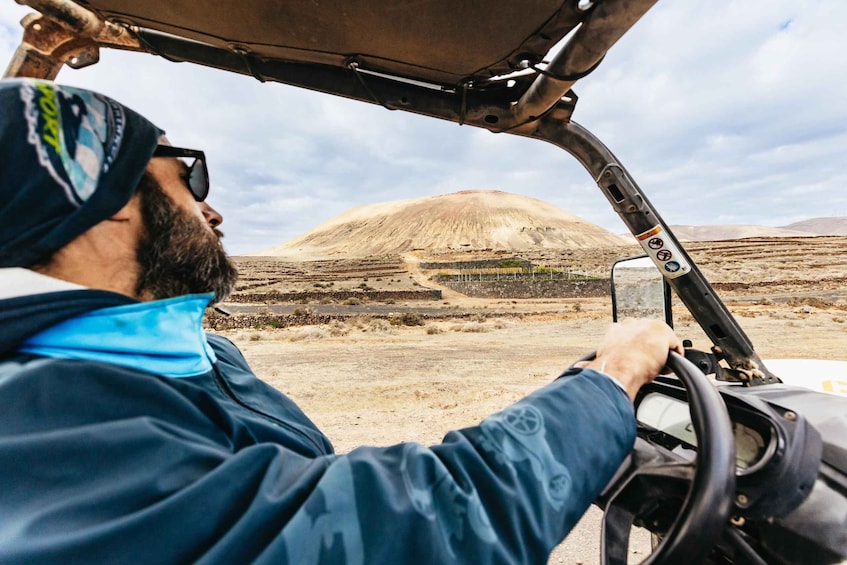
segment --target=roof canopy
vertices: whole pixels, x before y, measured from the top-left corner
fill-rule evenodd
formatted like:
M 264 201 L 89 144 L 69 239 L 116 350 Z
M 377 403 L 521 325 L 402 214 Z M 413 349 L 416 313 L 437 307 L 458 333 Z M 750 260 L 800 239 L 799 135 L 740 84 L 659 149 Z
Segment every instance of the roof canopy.
M 24 40 L 6 74 L 54 78 L 63 63 L 76 68 L 97 62 L 100 46 L 146 51 L 174 61 L 186 61 L 253 76 L 262 81 L 271 80 L 499 131 L 529 135 L 540 118 L 555 112 L 557 120 L 568 120 L 576 100 L 570 86 L 597 66 L 609 48 L 657 1 L 653 0 L 437 0 L 406 1 L 354 0 L 331 2 L 324 0 L 219 0 L 214 2 L 162 0 L 19 0 L 42 13 L 25 20 Z M 564 47 L 551 54 L 551 50 L 567 36 Z
M 585 18 L 586 12 L 578 10 L 576 1 L 546 0 L 477 0 L 462 2 L 451 0 L 424 0 L 416 2 L 401 2 L 380 0 L 310 1 L 281 2 L 276 0 L 230 0 L 210 2 L 162 0 L 87 0 L 79 3 L 105 18 L 212 45 L 227 51 L 240 50 L 261 59 L 344 66 L 354 57 L 367 69 L 444 85 L 455 85 L 467 79 L 500 75 L 516 70 L 521 59 L 536 63 L 562 38 Z M 162 54 L 168 54 L 168 47 L 161 45 Z M 178 48 L 171 54 L 179 57 Z

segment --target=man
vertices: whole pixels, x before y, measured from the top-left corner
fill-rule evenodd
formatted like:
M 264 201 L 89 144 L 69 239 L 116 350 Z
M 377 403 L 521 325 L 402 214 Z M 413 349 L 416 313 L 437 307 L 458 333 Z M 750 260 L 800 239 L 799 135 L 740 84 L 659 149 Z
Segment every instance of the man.
M 333 454 L 330 442 L 288 398 L 256 379 L 234 344 L 200 329 L 204 307 L 230 293 L 237 275 L 219 243 L 221 216 L 202 202 L 209 189 L 203 153 L 161 145 L 162 131 L 134 112 L 99 94 L 40 81 L 0 81 L 0 406 L 0 562 L 311 563 L 542 563 L 601 491 L 634 443 L 635 427 L 631 398 L 663 368 L 669 350 L 682 351 L 679 341 L 663 323 L 633 322 L 612 326 L 594 360 L 474 427 L 448 433 L 442 444 L 429 448 L 413 443 L 384 448 L 363 447 L 341 456 Z

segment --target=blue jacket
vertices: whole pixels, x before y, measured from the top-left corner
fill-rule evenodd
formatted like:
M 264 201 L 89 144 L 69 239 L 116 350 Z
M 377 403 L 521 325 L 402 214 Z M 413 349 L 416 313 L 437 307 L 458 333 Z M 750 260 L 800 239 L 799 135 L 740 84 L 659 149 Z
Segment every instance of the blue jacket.
M 61 291 L 0 301 L 0 563 L 332 563 L 543 563 L 600 492 L 635 442 L 633 408 L 622 390 L 607 377 L 589 370 L 573 371 L 478 425 L 448 433 L 441 444 L 429 447 L 414 443 L 379 448 L 364 447 L 336 456 L 329 441 L 290 399 L 254 377 L 238 348 L 223 337 L 203 334 L 200 323 L 208 297 L 199 295 L 142 304 L 106 291 Z

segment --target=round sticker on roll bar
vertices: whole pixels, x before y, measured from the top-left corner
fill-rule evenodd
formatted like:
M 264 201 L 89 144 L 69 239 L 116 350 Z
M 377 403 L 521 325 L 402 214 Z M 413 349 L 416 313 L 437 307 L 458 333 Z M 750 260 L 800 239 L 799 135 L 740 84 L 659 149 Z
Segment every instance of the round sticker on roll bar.
M 691 268 L 685 257 L 675 242 L 669 237 L 661 226 L 658 225 L 636 236 L 642 247 L 655 264 L 664 277 L 671 279 L 687 274 Z

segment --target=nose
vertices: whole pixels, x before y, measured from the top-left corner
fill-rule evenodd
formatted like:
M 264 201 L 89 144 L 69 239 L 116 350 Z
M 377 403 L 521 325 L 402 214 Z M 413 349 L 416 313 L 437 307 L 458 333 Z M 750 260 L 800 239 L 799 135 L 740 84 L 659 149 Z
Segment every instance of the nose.
M 204 218 L 210 227 L 217 228 L 223 222 L 223 218 L 220 213 L 213 208 L 205 201 L 198 204 Z

